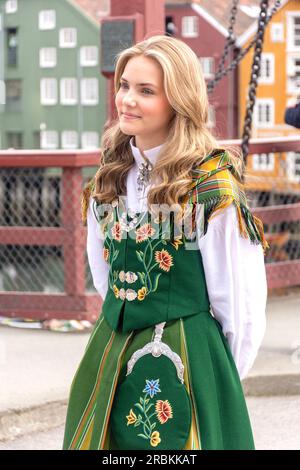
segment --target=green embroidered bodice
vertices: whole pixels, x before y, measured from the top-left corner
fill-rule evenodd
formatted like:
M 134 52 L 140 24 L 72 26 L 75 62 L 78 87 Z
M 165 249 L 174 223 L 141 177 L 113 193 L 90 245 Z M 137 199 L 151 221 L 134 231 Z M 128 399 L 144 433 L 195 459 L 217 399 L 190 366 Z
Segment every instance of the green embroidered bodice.
M 141 329 L 158 323 L 196 314 L 202 311 L 209 311 L 210 307 L 201 255 L 200 250 L 184 234 L 180 237 L 175 237 L 172 231 L 173 224 L 168 217 L 161 221 L 147 211 L 136 214 L 132 221 L 137 221 L 135 227 L 127 231 L 122 228 L 122 221 L 129 223 L 130 217 L 121 205 L 117 204 L 106 221 L 104 228 L 104 244 L 102 257 L 109 264 L 108 289 L 102 308 L 102 313 L 111 327 L 115 330 L 120 329 L 124 332 L 136 329 Z M 99 222 L 99 206 L 95 201 L 94 208 L 95 214 Z

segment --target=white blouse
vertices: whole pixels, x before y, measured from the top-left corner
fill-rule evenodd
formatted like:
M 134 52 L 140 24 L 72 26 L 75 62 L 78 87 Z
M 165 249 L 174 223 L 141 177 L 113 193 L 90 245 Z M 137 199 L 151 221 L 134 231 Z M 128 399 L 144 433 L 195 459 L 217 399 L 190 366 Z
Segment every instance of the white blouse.
M 202 258 L 208 292 L 212 313 L 222 326 L 222 331 L 227 339 L 241 379 L 245 378 L 253 364 L 265 333 L 266 323 L 267 284 L 263 250 L 261 245 L 253 245 L 248 238 L 243 238 L 239 232 L 236 208 L 232 204 L 225 209 L 216 213 L 209 223 L 207 233 L 197 239 Z M 93 200 L 91 197 L 87 217 L 87 253 L 94 286 L 104 301 L 108 287 L 108 276 L 109 266 L 102 256 L 103 240 L 103 234 L 99 234 L 99 226 L 92 209 Z M 138 148 L 134 146 L 132 136 L 130 143 L 132 151 L 136 164 L 132 167 L 127 176 L 127 192 L 126 203 L 127 207 L 137 212 L 147 210 L 147 194 L 150 187 L 146 187 L 141 198 L 137 189 L 137 180 L 138 165 L 144 161 Z M 155 162 L 162 145 L 143 152 L 151 162 Z

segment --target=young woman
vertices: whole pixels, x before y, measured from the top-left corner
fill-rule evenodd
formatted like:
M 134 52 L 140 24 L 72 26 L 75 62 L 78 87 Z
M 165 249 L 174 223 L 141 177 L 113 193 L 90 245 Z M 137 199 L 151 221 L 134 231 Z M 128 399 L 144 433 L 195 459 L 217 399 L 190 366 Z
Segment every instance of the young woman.
M 262 223 L 250 211 L 240 176 L 245 169 L 239 153 L 219 148 L 207 127 L 208 101 L 205 82 L 196 55 L 186 44 L 175 38 L 159 35 L 141 42 L 119 53 L 115 73 L 115 102 L 118 114 L 117 122 L 104 132 L 101 146 L 103 151 L 100 168 L 83 193 L 83 220 L 87 222 L 87 253 L 95 287 L 103 299 L 102 309 L 72 383 L 70 392 L 63 449 L 254 449 L 254 442 L 241 382 L 251 368 L 264 335 L 267 292 L 264 253 L 268 246 L 264 236 Z

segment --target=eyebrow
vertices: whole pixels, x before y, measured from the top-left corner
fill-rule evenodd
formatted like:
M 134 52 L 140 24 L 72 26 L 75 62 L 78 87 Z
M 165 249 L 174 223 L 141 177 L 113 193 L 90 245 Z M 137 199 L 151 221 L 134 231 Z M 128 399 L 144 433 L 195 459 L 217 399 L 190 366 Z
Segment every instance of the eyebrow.
M 142 86 L 149 85 L 154 87 L 157 88 L 156 85 L 153 84 L 148 82 L 149 83 L 139 83 L 138 85 Z M 123 77 L 121 77 L 121 81 L 122 80 L 128 83 L 129 83 L 128 80 L 127 80 Z

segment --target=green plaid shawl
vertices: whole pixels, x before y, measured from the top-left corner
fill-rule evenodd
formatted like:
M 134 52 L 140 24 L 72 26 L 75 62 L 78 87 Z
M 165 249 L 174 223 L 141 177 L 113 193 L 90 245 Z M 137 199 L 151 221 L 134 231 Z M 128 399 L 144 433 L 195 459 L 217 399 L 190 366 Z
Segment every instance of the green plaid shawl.
M 242 237 L 250 239 L 253 244 L 261 244 L 265 253 L 269 246 L 264 234 L 263 222 L 257 217 L 253 215 L 249 207 L 244 187 L 230 159 L 229 153 L 222 149 L 216 149 L 207 156 L 206 156 L 199 166 L 192 171 L 192 179 L 191 188 L 186 197 L 183 201 L 183 205 L 188 204 L 192 204 L 194 214 L 197 204 L 203 204 L 204 208 L 204 221 L 203 219 L 204 234 L 207 232 L 209 220 L 216 215 L 216 212 L 224 209 L 233 202 L 236 206 L 240 233 Z M 82 196 L 82 220 L 86 224 L 87 212 L 90 195 L 94 188 L 95 183 L 93 178 L 87 185 L 83 191 Z

